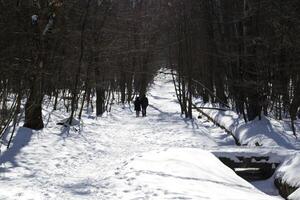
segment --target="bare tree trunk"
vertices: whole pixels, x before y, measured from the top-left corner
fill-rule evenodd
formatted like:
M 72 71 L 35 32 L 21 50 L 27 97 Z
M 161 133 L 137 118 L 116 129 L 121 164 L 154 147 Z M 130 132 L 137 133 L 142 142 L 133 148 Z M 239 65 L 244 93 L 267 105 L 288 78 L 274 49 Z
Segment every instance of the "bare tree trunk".
M 42 106 L 43 96 L 41 87 L 40 78 L 37 78 L 36 81 L 34 81 L 32 86 L 30 90 L 30 94 L 27 100 L 25 107 L 25 118 L 24 127 L 25 127 L 37 130 L 43 129 L 44 127 L 42 116 Z
M 78 93 L 79 78 L 80 78 L 82 63 L 84 54 L 84 47 L 85 29 L 89 13 L 89 9 L 91 0 L 88 0 L 86 6 L 85 12 L 83 20 L 81 27 L 80 47 L 80 53 L 77 70 L 75 79 L 75 83 L 74 88 L 72 92 L 71 109 L 71 113 L 68 122 L 71 126 L 76 108 L 78 104 L 79 103 L 75 100 L 79 97 L 77 97 Z
M 101 87 L 97 86 L 99 87 L 96 87 L 96 115 L 98 116 L 102 116 L 102 115 L 105 111 L 105 90 Z

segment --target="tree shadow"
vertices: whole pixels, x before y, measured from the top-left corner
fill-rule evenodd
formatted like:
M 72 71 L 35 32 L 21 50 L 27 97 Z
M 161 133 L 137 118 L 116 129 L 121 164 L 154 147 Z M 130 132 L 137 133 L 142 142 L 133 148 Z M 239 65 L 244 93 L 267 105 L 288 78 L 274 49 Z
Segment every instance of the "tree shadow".
M 13 145 L 3 153 L 0 157 L 0 172 L 5 171 L 5 166 L 3 167 L 1 166 L 8 162 L 11 163 L 12 167 L 17 167 L 19 166 L 16 160 L 16 156 L 20 153 L 23 147 L 27 146 L 30 141 L 33 134 L 33 133 L 32 129 L 29 129 L 24 127 L 20 127 L 17 131 L 13 141 Z
M 76 125 L 73 125 L 71 126 L 67 124 L 63 124 L 61 128 L 60 129 L 60 133 L 56 134 L 61 137 L 60 138 L 56 140 L 59 141 L 62 139 L 64 141 L 66 141 L 67 138 L 73 137 L 77 138 L 81 138 L 85 141 L 89 143 L 91 142 L 87 139 L 87 138 L 82 132 L 84 128 L 82 121 L 80 121 L 80 123 Z
M 204 178 L 198 177 L 191 177 L 176 175 L 172 174 L 168 174 L 164 172 L 157 171 L 143 170 L 139 170 L 134 172 L 137 173 L 153 175 L 164 177 L 169 177 L 177 179 L 190 180 L 204 182 L 208 182 L 225 186 L 239 188 L 241 191 L 242 189 L 251 191 L 253 187 L 247 186 L 233 182 L 228 182 L 216 180 Z M 231 180 L 229 179 L 228 179 L 229 181 Z
M 151 111 L 151 116 L 156 116 L 150 121 L 166 122 L 175 123 L 182 120 L 183 118 L 180 114 L 179 112 L 165 112 L 158 108 L 152 105 L 149 105 L 150 108 L 159 113 L 157 114 Z
M 151 97 L 156 100 L 169 100 L 169 98 L 159 96 L 151 94 L 150 95 Z
M 155 119 L 160 122 L 165 121 L 171 122 L 170 121 L 170 117 L 171 118 L 174 118 L 171 120 L 175 122 L 174 123 L 183 121 L 186 125 L 186 128 L 191 128 L 194 134 L 199 134 L 199 131 L 198 131 L 200 128 L 197 122 L 198 121 L 194 119 L 196 118 L 191 119 L 185 118 L 183 114 L 181 114 L 178 112 L 173 113 L 165 112 L 158 108 L 152 105 L 150 105 L 148 106 L 155 110 L 159 112 L 160 113 L 156 116 L 159 118 Z M 166 120 L 166 118 L 169 118 L 169 119 Z
M 157 111 L 162 115 L 168 115 L 169 116 L 173 114 L 166 112 L 165 112 L 156 107 L 152 105 L 150 105 L 148 106 Z
M 48 124 L 50 123 L 51 117 L 54 112 L 54 111 L 52 111 L 43 116 L 43 117 L 45 120 L 46 116 L 47 116 L 47 120 L 46 120 L 46 123 L 44 123 L 44 127 L 46 128 L 46 127 L 48 127 Z M 47 116 L 48 115 L 48 116 Z
M 192 129 L 199 129 L 199 124 L 198 126 L 197 119 L 196 121 L 193 117 L 192 119 L 184 118 L 182 117 L 184 122 L 186 123 L 186 126 L 188 129 L 191 125 Z

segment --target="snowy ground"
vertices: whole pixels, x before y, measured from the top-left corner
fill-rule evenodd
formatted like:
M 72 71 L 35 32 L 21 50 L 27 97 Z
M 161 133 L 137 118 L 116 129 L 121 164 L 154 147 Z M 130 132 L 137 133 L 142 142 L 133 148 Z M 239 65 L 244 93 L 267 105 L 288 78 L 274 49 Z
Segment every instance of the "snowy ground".
M 233 171 L 224 165 L 214 156 L 209 152 L 195 148 L 172 148 L 163 150 L 146 153 L 129 163 L 118 177 L 121 179 L 127 180 L 117 184 L 117 195 L 123 199 L 197 199 L 234 200 L 246 200 L 253 199 L 258 200 L 277 199 L 269 197 L 241 178 L 236 175 Z
M 234 111 L 230 110 L 224 111 L 213 109 L 203 109 L 204 112 L 220 124 L 225 127 L 234 134 L 243 146 L 250 146 L 277 147 L 281 147 L 287 149 L 300 150 L 300 139 L 295 137 L 292 132 L 291 125 L 289 121 L 285 120 L 276 120 L 272 118 L 263 116 L 261 120 L 257 119 L 247 123 L 245 123 L 243 117 L 239 115 Z M 201 103 L 201 100 L 198 100 L 197 106 L 208 107 L 217 107 L 219 106 L 208 103 L 205 104 Z M 300 119 L 295 124 L 298 134 L 300 130 Z
M 266 155 L 270 157 L 269 162 L 277 162 L 281 164 L 276 171 L 270 182 L 274 181 L 274 178 L 278 179 L 293 187 L 300 188 L 300 139 L 299 135 L 300 127 L 300 120 L 298 119 L 295 124 L 298 136 L 297 138 L 293 135 L 290 122 L 286 120 L 276 120 L 269 117 L 262 116 L 262 120 L 256 119 L 250 122 L 245 123 L 242 117 L 232 110 L 223 111 L 212 109 L 203 109 L 204 112 L 217 122 L 223 126 L 228 130 L 231 131 L 244 147 L 243 148 L 239 147 L 234 150 L 233 148 L 218 150 L 214 151 L 214 154 L 230 157 L 233 160 L 233 153 L 245 156 L 253 154 Z M 300 200 L 300 194 L 299 190 L 290 196 L 289 199 L 296 200 Z M 197 106 L 208 107 L 215 107 L 218 105 L 208 104 L 202 104 L 200 99 Z M 258 188 L 262 188 L 260 184 L 255 183 Z M 265 187 L 269 184 L 266 181 Z M 269 191 L 267 189 L 263 191 Z
M 67 117 L 62 111 L 50 112 L 50 107 L 44 110 L 44 121 L 46 121 L 46 128 L 42 131 L 36 132 L 23 128 L 19 129 L 14 143 L 11 149 L 3 153 L 0 158 L 0 199 L 106 199 L 213 199 L 217 200 L 228 199 L 250 199 L 280 199 L 280 197 L 268 196 L 237 176 L 208 152 L 200 149 L 217 149 L 223 146 L 235 145 L 233 139 L 208 121 L 187 120 L 181 117 L 175 95 L 173 86 L 169 76 L 161 74 L 157 77 L 149 94 L 150 107 L 146 118 L 136 118 L 134 112 L 131 107 L 127 106 L 122 107 L 118 105 L 113 106 L 111 113 L 97 119 L 91 115 L 85 114 L 81 126 L 77 127 L 66 128 L 56 125 L 57 122 Z

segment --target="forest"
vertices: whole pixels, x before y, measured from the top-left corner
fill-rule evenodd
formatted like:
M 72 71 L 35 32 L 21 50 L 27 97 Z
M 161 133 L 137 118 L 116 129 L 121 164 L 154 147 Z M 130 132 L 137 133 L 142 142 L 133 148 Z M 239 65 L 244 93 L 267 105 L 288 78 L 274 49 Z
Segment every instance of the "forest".
M 9 0 L 1 0 L 0 8 L 0 137 L 6 132 L 13 134 L 22 117 L 25 117 L 23 126 L 38 130 L 44 127 L 42 112 L 45 98 L 53 102 L 53 110 L 57 110 L 57 103 L 62 101 L 70 117 L 68 123 L 72 124 L 74 118 L 80 119 L 84 108 L 95 110 L 98 117 L 108 110 L 113 103 L 130 103 L 137 94 L 145 94 L 154 77 L 160 68 L 171 68 L 177 97 L 180 103 L 181 111 L 187 118 L 192 118 L 193 98 L 201 98 L 205 102 L 210 102 L 223 108 L 236 110 L 247 122 L 265 115 L 279 120 L 288 118 L 295 134 L 294 122 L 297 118 L 300 101 L 300 17 L 300 4 L 298 0 L 165 0 Z

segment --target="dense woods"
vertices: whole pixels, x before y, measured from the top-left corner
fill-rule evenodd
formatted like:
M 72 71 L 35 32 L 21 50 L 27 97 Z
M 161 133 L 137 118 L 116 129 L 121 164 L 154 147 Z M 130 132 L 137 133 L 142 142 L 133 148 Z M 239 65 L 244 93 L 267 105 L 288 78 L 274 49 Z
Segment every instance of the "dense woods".
M 159 31 L 160 23 L 159 19 L 160 7 L 156 6 L 157 2 L 148 2 L 144 1 L 136 2 L 129 1 L 91 0 L 67 1 L 57 0 L 7 1 L 0 1 L 0 75 L 0 132 L 2 136 L 7 131 L 13 132 L 15 128 L 11 130 L 11 125 L 16 126 L 21 117 L 25 115 L 24 127 L 41 130 L 44 126 L 42 116 L 43 100 L 50 99 L 53 103 L 53 110 L 58 109 L 58 103 L 62 102 L 70 116 L 69 123 L 76 117 L 80 119 L 84 108 L 91 111 L 95 108 L 97 116 L 101 116 L 104 112 L 109 111 L 111 103 L 130 103 L 135 95 L 145 93 L 147 88 L 159 66 L 154 63 L 157 53 L 153 47 L 158 41 L 160 35 Z
M 263 114 L 277 119 L 290 118 L 292 122 L 292 126 L 295 134 L 293 122 L 296 118 L 300 102 L 299 96 L 300 72 L 299 58 L 300 54 L 299 38 L 300 28 L 300 3 L 295 0 L 283 1 L 263 0 L 245 0 L 241 1 L 229 0 L 211 0 L 207 1 L 189 0 L 185 1 L 170 1 L 168 10 L 170 19 L 169 40 L 169 64 L 179 75 L 174 79 L 177 87 L 177 96 L 181 103 L 182 112 L 191 118 L 191 96 L 202 97 L 204 102 L 210 102 L 217 103 L 223 107 L 231 107 L 244 117 L 244 121 L 250 121 Z
M 277 0 L 141 0 L 122 0 L 118 1 L 110 0 L 1 0 L 0 6 L 0 134 L 14 131 L 24 113 L 25 119 L 24 127 L 39 129 L 44 127 L 42 116 L 43 101 L 47 98 L 53 102 L 53 110 L 58 109 L 57 102 L 62 102 L 70 114 L 69 123 L 75 118 L 81 118 L 84 107 L 88 110 L 95 109 L 98 116 L 109 110 L 110 104 L 117 102 L 122 103 L 130 103 L 135 95 L 145 93 L 159 67 L 167 67 L 173 70 L 176 93 L 183 113 L 187 117 L 192 117 L 192 97 L 201 97 L 203 101 L 217 103 L 221 106 L 233 108 L 242 115 L 245 121 L 251 121 L 262 114 L 271 116 L 277 119 L 290 118 L 293 126 L 300 104 L 300 64 L 298 60 L 300 56 L 300 3 L 296 0 L 281 1 Z

